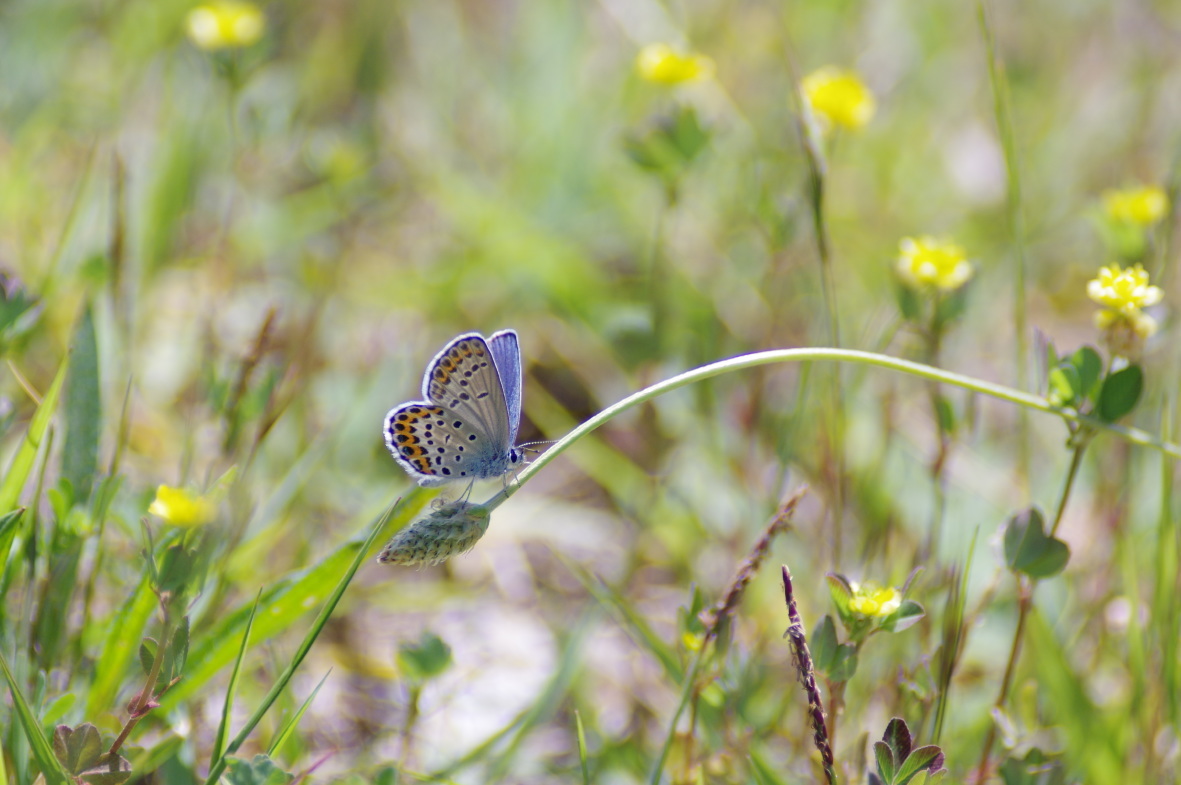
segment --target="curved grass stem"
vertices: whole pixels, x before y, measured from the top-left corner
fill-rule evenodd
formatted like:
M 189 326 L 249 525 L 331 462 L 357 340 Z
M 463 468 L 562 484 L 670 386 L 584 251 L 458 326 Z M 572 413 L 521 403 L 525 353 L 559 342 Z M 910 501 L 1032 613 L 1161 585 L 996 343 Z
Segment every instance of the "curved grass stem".
M 1181 459 L 1181 445 L 1166 441 L 1141 429 L 1107 423 L 1068 408 L 1056 407 L 1040 396 L 1005 386 L 923 364 L 886 355 L 858 350 L 825 348 L 796 348 L 757 352 L 711 363 L 650 386 L 633 394 L 606 408 L 574 429 L 524 469 L 512 483 L 485 504 L 494 509 L 515 493 L 525 482 L 577 442 L 620 414 L 664 394 L 703 380 L 727 373 L 771 364 L 793 362 L 842 362 L 881 367 L 981 394 L 1017 405 L 1027 410 L 1049 414 L 1114 435 L 1130 443 L 1153 448 L 1174 459 Z

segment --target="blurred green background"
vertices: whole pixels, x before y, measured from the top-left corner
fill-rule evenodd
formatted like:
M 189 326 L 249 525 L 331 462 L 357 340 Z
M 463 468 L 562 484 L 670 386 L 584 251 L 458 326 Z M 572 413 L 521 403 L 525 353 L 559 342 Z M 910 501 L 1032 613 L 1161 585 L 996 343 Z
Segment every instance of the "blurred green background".
M 1015 385 L 1014 245 L 1007 218 L 1005 166 L 975 3 L 867 2 L 338 0 L 266 3 L 263 39 L 246 48 L 204 52 L 185 37 L 187 1 L 11 0 L 0 5 L 0 263 L 8 288 L 38 302 L 3 333 L 4 455 L 15 453 L 36 404 L 23 388 L 45 392 L 89 308 L 98 352 L 96 472 L 122 478 L 110 509 L 97 521 L 82 498 L 71 518 L 38 496 L 42 567 L 22 580 L 7 572 L 3 647 L 44 672 L 39 700 L 79 694 L 62 720 L 117 733 L 138 677 L 129 667 L 108 704 L 86 703 L 112 622 L 144 576 L 142 521 L 158 484 L 205 489 L 233 466 L 239 474 L 215 524 L 222 541 L 192 612 L 194 646 L 226 632 L 262 587 L 286 586 L 324 561 L 411 484 L 381 443 L 387 409 L 417 396 L 426 361 L 457 332 L 517 329 L 526 372 L 522 440 L 554 439 L 624 395 L 699 364 L 749 351 L 827 343 L 804 156 L 792 98 L 793 74 L 831 63 L 859 70 L 879 106 L 867 128 L 831 139 L 826 180 L 827 214 L 843 346 L 920 358 L 920 341 L 900 324 L 892 268 L 902 236 L 952 235 L 976 265 L 963 314 L 941 348 L 944 368 Z M 951 565 L 963 566 L 975 537 L 966 602 L 973 615 L 941 739 L 955 782 L 975 767 L 1013 632 L 1016 596 L 999 557 L 998 528 L 1018 506 L 1054 507 L 1070 457 L 1060 421 L 1034 416 L 1029 483 L 1017 472 L 1016 408 L 948 391 L 958 421 L 937 554 L 919 557 L 934 506 L 929 467 L 938 440 L 924 383 L 880 370 L 844 369 L 844 520 L 831 522 L 834 457 L 822 367 L 777 366 L 720 377 L 650 403 L 581 442 L 499 509 L 477 549 L 438 568 L 394 568 L 367 561 L 295 681 L 287 712 L 333 669 L 281 758 L 295 772 L 315 764 L 319 781 L 373 781 L 395 761 L 462 782 L 581 782 L 574 712 L 582 718 L 596 783 L 645 782 L 681 690 L 667 662 L 687 663 L 684 612 L 694 587 L 715 603 L 784 495 L 807 482 L 814 488 L 750 589 L 701 709 L 696 750 L 679 735 L 667 776 L 678 782 L 814 782 L 803 695 L 791 670 L 777 564 L 789 564 L 806 627 L 830 611 L 826 571 L 900 587 L 914 566 L 925 567 L 908 594 L 928 609 L 922 625 L 872 640 L 845 695 L 836 755 L 856 780 L 864 777 L 865 734 L 876 740 L 891 716 L 906 716 L 920 743 L 931 743 L 931 694 L 917 687 L 939 648 Z M 1096 223 L 1105 188 L 1174 182 L 1181 113 L 1181 3 L 1007 0 L 989 4 L 998 55 L 1008 72 L 1027 237 L 1028 323 L 1067 351 L 1097 339 L 1085 284 L 1110 257 Z M 1164 620 L 1138 616 L 1162 541 L 1175 469 L 1156 455 L 1102 436 L 1088 457 L 1060 533 L 1073 550 L 1067 574 L 1038 588 L 1036 627 L 1016 678 L 1014 712 L 1041 749 L 1062 756 L 1071 782 L 1166 782 L 1179 768 L 1175 687 L 1176 643 L 1160 657 L 1144 650 Z M 158 782 L 188 782 L 207 760 L 229 666 L 225 660 L 138 727 L 133 742 L 146 750 L 174 738 Z M 701 119 L 709 144 L 677 177 L 675 193 L 629 157 L 628 144 L 686 105 Z M 647 83 L 634 72 L 636 51 L 652 41 L 680 42 L 716 61 L 716 78 L 676 89 Z M 247 715 L 303 633 L 317 602 L 310 601 L 252 647 L 237 710 Z M 1166 318 L 1143 358 L 1151 384 L 1135 424 L 1160 433 L 1177 381 L 1176 325 Z M 404 735 L 411 686 L 395 652 L 430 631 L 450 646 L 453 664 L 423 686 L 413 727 Z M 1148 268 L 1173 303 L 1179 292 L 1166 224 Z M 53 596 L 54 544 L 68 534 L 78 549 L 71 590 Z M 52 596 L 62 647 L 45 651 L 28 627 Z M 39 487 L 55 488 L 63 460 L 64 425 L 57 430 Z M 259 728 L 260 749 L 279 719 Z

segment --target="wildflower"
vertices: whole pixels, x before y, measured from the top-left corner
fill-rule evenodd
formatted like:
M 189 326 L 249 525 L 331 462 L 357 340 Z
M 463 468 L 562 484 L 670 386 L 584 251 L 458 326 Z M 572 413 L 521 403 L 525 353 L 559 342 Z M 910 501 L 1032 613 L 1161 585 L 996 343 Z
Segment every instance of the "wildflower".
M 856 130 L 867 124 L 874 114 L 876 107 L 873 95 L 854 71 L 826 65 L 803 78 L 801 85 L 801 91 L 812 114 L 820 124 L 822 131 L 827 132 L 836 126 Z
M 175 526 L 190 528 L 202 526 L 210 522 L 216 513 L 216 503 L 211 499 L 185 490 L 164 485 L 160 485 L 157 490 L 156 497 L 149 507 L 148 512 Z
M 1114 264 L 1100 269 L 1098 276 L 1087 284 L 1087 293 L 1090 298 L 1103 307 L 1095 315 L 1095 326 L 1103 331 L 1121 347 L 1127 348 L 1127 342 L 1146 339 L 1156 332 L 1157 326 L 1156 321 L 1141 310 L 1146 307 L 1154 305 L 1161 301 L 1164 292 L 1158 287 L 1150 284 L 1148 274 L 1139 263 L 1126 269 Z
M 915 289 L 935 288 L 941 291 L 951 291 L 959 288 L 971 277 L 973 270 L 962 247 L 949 241 L 938 240 L 928 235 L 917 238 L 903 238 L 900 243 L 900 255 L 897 261 L 896 269 L 906 284 Z
M 666 43 L 653 43 L 644 47 L 637 56 L 636 67 L 641 77 L 647 81 L 668 86 L 674 86 L 689 82 L 706 80 L 713 76 L 715 67 L 712 59 L 702 55 L 680 52 Z
M 876 618 L 886 617 L 898 610 L 902 603 L 902 593 L 897 589 L 891 587 L 881 588 L 871 583 L 863 585 L 853 583 L 849 585 L 853 592 L 848 604 L 849 610 L 855 614 L 865 617 Z
M 262 37 L 265 25 L 265 17 L 260 8 L 252 3 L 235 0 L 217 0 L 196 7 L 189 12 L 186 23 L 189 38 L 201 49 L 210 50 L 247 47 L 255 43 Z
M 1167 214 L 1169 207 L 1168 198 L 1164 190 L 1156 186 L 1146 186 L 1134 188 L 1106 191 L 1103 195 L 1104 208 L 1107 215 L 1113 222 L 1144 228 L 1149 227 L 1159 222 Z
M 445 504 L 397 533 L 377 557 L 379 562 L 406 565 L 424 564 L 435 565 L 471 549 L 487 530 L 490 520 L 490 507 L 461 500 Z

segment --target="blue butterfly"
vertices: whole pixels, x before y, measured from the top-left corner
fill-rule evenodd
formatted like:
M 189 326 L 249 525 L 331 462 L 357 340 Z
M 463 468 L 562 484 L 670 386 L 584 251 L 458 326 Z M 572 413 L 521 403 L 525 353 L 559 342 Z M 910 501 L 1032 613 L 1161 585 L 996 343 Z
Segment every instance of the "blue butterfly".
M 385 443 L 397 461 L 422 487 L 432 487 L 459 480 L 490 479 L 500 477 L 522 462 L 523 456 L 515 446 L 521 416 L 522 366 L 517 333 L 510 329 L 497 332 L 486 339 L 478 333 L 463 334 L 450 341 L 431 361 L 423 378 L 422 393 L 424 400 L 404 403 L 387 413 L 384 428 Z

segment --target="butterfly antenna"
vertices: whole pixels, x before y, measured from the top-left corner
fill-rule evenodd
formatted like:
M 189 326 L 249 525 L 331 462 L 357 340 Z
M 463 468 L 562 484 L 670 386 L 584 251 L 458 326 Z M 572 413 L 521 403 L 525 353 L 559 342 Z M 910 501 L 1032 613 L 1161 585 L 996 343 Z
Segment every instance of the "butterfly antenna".
M 520 450 L 536 453 L 542 452 L 543 451 L 536 446 L 540 445 L 551 445 L 557 443 L 558 440 L 538 440 L 517 445 L 517 449 Z

